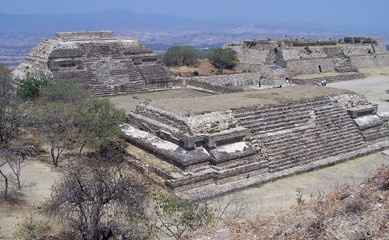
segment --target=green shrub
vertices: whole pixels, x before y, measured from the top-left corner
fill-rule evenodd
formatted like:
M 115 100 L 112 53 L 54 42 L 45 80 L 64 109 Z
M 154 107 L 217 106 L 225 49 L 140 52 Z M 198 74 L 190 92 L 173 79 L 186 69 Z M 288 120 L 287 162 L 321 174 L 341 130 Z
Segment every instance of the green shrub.
M 249 48 L 256 46 L 257 42 L 253 41 L 247 41 L 246 43 Z
M 308 47 L 310 46 L 306 46 L 304 49 L 310 53 L 312 53 L 312 50 Z
M 53 77 L 51 75 L 43 73 L 39 73 L 41 74 L 27 74 L 27 76 L 23 79 L 18 79 L 19 83 L 17 90 L 17 95 L 21 98 L 25 100 L 30 99 L 28 100 L 33 100 L 39 97 L 40 91 L 41 88 L 48 85 L 49 83 L 53 81 Z
M 228 48 L 225 49 L 221 48 L 217 48 L 219 49 L 214 49 L 211 53 L 209 57 L 209 60 L 211 64 L 220 69 L 231 69 L 236 66 L 239 62 L 236 51 L 232 49 Z
M 196 69 L 193 73 L 194 76 L 199 76 L 199 73 Z
M 191 46 L 173 46 L 168 49 L 165 53 L 163 58 L 163 62 L 168 66 L 191 66 L 197 64 L 197 62 L 200 57 L 200 52 L 193 47 Z

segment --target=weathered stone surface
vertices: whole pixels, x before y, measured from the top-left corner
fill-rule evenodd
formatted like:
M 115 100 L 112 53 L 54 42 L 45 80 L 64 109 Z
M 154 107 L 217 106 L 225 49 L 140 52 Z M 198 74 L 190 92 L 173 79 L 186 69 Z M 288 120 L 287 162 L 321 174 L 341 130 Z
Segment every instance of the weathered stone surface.
M 54 38 L 44 41 L 32 49 L 26 58 L 26 63 L 21 65 L 13 71 L 14 77 L 23 78 L 27 72 L 37 72 L 42 70 L 47 71 L 60 78 L 74 80 L 79 82 L 91 89 L 93 93 L 100 96 L 113 95 L 147 91 L 151 89 L 160 89 L 169 87 L 174 80 L 173 75 L 162 63 L 161 55 L 153 54 L 151 49 L 142 45 L 138 38 L 124 38 L 114 37 L 113 32 L 109 31 L 103 31 L 101 32 L 79 32 L 57 33 Z
M 169 179 L 164 180 L 164 185 L 178 195 L 189 198 L 205 198 L 247 187 L 277 178 L 337 162 L 346 160 L 378 150 L 383 146 L 389 147 L 389 129 L 387 119 L 387 114 L 376 115 L 376 111 L 363 112 L 370 115 L 353 119 L 346 111 L 352 108 L 363 109 L 369 108 L 369 103 L 363 96 L 355 94 L 342 94 L 337 96 L 325 97 L 275 105 L 236 109 L 227 113 L 236 127 L 215 133 L 201 130 L 194 131 L 197 125 L 218 124 L 219 118 L 224 116 L 217 112 L 199 114 L 191 127 L 190 116 L 184 116 L 154 107 L 143 107 L 137 118 L 153 126 L 148 133 L 141 133 L 148 135 L 148 140 L 143 140 L 133 133 L 129 134 L 130 141 L 143 147 L 181 168 L 186 174 L 171 173 Z M 186 125 L 187 129 L 167 128 L 166 124 Z M 141 126 L 134 118 L 129 118 L 132 125 Z M 163 134 L 158 129 L 164 128 Z M 190 135 L 188 129 L 193 129 Z
M 379 38 L 348 37 L 343 41 L 338 42 L 334 40 L 294 39 L 268 40 L 258 40 L 246 41 L 242 44 L 234 44 L 223 46 L 226 48 L 231 48 L 237 51 L 240 63 L 236 68 L 240 70 L 250 70 L 256 72 L 260 72 L 268 78 L 272 80 L 280 77 L 279 72 L 270 72 L 264 73 L 264 66 L 271 65 L 277 65 L 284 69 L 281 78 L 289 77 L 304 74 L 308 74 L 326 72 L 355 72 L 358 68 L 380 66 L 389 66 L 389 54 Z

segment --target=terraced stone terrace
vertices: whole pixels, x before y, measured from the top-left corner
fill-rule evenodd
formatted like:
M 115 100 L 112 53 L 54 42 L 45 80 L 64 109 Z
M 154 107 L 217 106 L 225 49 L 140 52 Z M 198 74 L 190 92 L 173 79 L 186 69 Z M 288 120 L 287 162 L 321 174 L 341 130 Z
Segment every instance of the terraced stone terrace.
M 306 85 L 294 86 L 278 88 L 273 88 L 257 91 L 249 91 L 227 94 L 207 96 L 196 98 L 186 98 L 181 100 L 171 99 L 157 99 L 149 103 L 149 105 L 184 116 L 190 114 L 202 114 L 217 111 L 222 111 L 243 109 L 258 106 L 275 105 L 290 102 L 294 102 L 305 99 L 319 98 L 324 96 L 337 95 L 345 93 L 352 93 L 349 91 L 340 89 Z
M 156 156 L 165 163 L 161 169 L 161 161 L 148 161 L 146 165 L 142 159 L 134 160 L 134 165 L 160 185 L 180 196 L 191 198 L 206 198 L 254 185 L 280 177 L 342 161 L 373 152 L 389 145 L 388 114 L 377 113 L 377 106 L 371 104 L 362 96 L 349 91 L 332 88 L 307 85 L 197 97 L 179 98 L 150 99 L 143 104 L 139 104 L 134 111 L 128 113 L 128 124 L 122 127 L 130 143 Z M 165 169 L 175 169 L 170 171 Z

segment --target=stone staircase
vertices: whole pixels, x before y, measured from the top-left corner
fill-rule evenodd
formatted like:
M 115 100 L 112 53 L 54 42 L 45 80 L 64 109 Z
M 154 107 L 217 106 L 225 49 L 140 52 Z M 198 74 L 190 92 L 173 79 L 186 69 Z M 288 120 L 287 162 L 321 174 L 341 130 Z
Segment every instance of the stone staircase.
M 317 160 L 360 149 L 364 143 L 363 138 L 353 121 L 345 111 L 328 100 L 323 99 L 297 103 L 293 103 L 270 107 L 259 108 L 244 112 L 236 113 L 235 117 L 238 119 L 239 126 L 243 126 L 249 128 L 253 134 L 250 140 L 257 149 L 265 152 L 268 159 L 269 172 L 274 172 L 301 165 L 305 165 Z
M 89 67 L 88 75 L 86 81 L 90 87 L 93 93 L 98 96 L 105 96 L 121 94 L 126 94 L 140 92 L 144 92 L 148 90 L 142 75 L 132 61 L 120 61 L 116 69 L 93 69 L 93 67 Z M 98 71 L 98 74 L 95 72 Z
M 329 57 L 335 59 L 336 59 L 335 66 L 334 66 L 336 71 L 341 73 L 348 72 L 357 72 L 357 68 L 356 68 L 352 66 L 350 58 L 346 56 L 342 50 L 343 49 L 337 48 L 323 48 L 324 53 Z

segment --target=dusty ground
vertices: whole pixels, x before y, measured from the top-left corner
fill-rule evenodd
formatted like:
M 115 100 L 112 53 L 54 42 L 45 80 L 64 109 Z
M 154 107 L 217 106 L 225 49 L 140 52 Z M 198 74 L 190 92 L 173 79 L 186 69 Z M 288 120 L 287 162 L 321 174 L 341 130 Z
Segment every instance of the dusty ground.
M 333 83 L 329 83 L 328 86 L 338 88 L 347 89 L 351 91 L 357 92 L 365 96 L 370 102 L 375 103 L 379 105 L 378 111 L 383 112 L 389 112 L 389 95 L 386 90 L 389 90 L 389 67 L 384 68 L 369 68 L 358 70 L 364 74 L 368 77 L 364 79 L 355 80 Z
M 217 73 L 218 69 L 211 64 L 209 62 L 207 59 L 199 59 L 198 61 L 198 65 L 196 66 L 186 66 L 174 67 L 170 67 L 170 70 L 179 75 L 183 77 L 190 77 L 195 76 L 193 71 L 197 71 L 199 74 L 199 76 L 205 76 L 214 75 Z M 235 73 L 235 71 L 224 69 L 226 70 L 223 70 L 222 74 L 228 74 Z
M 51 192 L 51 188 L 55 181 L 59 178 L 59 174 L 52 165 L 38 160 L 29 160 L 26 165 L 22 170 L 22 176 L 21 174 L 22 181 L 26 186 L 19 190 L 14 190 L 13 196 L 14 200 L 8 202 L 0 199 L 0 239 L 11 239 L 9 235 L 13 232 L 18 230 L 20 226 L 27 218 L 31 217 L 31 214 L 37 214 L 45 199 L 49 197 Z
M 125 95 L 110 97 L 109 99 L 114 103 L 117 108 L 123 109 L 127 112 L 134 111 L 137 105 L 145 101 L 163 99 L 181 99 L 199 97 L 208 96 L 213 94 L 193 90 L 189 89 L 174 89 L 176 90 L 162 91 L 148 92 L 144 93 L 140 93 Z
M 208 93 L 201 92 L 188 89 L 178 89 L 170 91 L 160 91 L 148 93 L 134 94 L 112 97 L 109 99 L 119 108 L 124 109 L 128 112 L 133 111 L 138 104 L 147 100 L 152 100 L 149 104 L 163 109 L 184 115 L 215 111 L 223 111 L 233 109 L 238 109 L 244 107 L 251 107 L 260 105 L 275 104 L 283 102 L 295 101 L 299 100 L 331 95 L 337 95 L 348 91 L 328 87 L 324 88 L 319 86 L 308 85 L 300 86 L 291 86 L 280 88 L 257 88 L 258 91 L 254 91 L 234 93 L 226 95 L 212 95 Z
M 389 163 L 389 157 L 376 152 L 376 154 L 346 162 L 322 169 L 282 179 L 239 192 L 249 203 L 249 210 L 251 214 L 272 214 L 278 210 L 287 208 L 291 205 L 296 204 L 296 188 L 302 188 L 304 193 L 303 198 L 309 199 L 311 193 L 316 196 L 319 192 L 327 192 L 338 184 L 349 183 L 359 183 L 373 169 L 382 163 Z M 23 169 L 22 178 L 25 183 L 30 185 L 15 193 L 17 201 L 11 202 L 0 201 L 0 239 L 10 239 L 9 234 L 13 231 L 17 231 L 21 223 L 29 216 L 29 212 L 39 212 L 39 208 L 50 193 L 51 187 L 59 177 L 59 173 L 49 163 L 33 160 Z M 223 105 L 215 95 L 208 99 L 209 94 L 186 89 L 180 89 L 171 91 L 163 91 L 141 94 L 135 94 L 110 98 L 118 107 L 129 111 L 133 110 L 138 103 L 148 99 L 159 99 L 186 98 L 190 101 L 182 105 L 179 100 L 177 106 L 182 107 L 189 106 L 191 111 L 202 111 L 209 106 Z M 362 70 L 369 74 L 367 79 L 335 83 L 332 87 L 341 87 L 365 94 L 370 101 L 379 100 L 380 109 L 389 109 L 389 102 L 385 101 L 388 96 L 382 93 L 389 89 L 389 68 L 383 69 L 368 69 Z M 239 106 L 263 103 L 267 98 L 272 97 L 276 100 L 284 101 L 293 100 L 292 96 L 303 98 L 311 96 L 312 90 L 300 88 L 288 87 L 280 89 L 266 90 L 246 93 L 247 103 L 241 101 L 242 96 L 238 95 L 230 102 L 239 102 Z M 318 87 L 320 95 L 332 93 L 336 90 L 326 87 Z M 291 95 L 285 98 L 282 93 Z M 187 104 L 192 101 L 193 107 Z M 224 108 L 230 109 L 233 105 Z M 195 101 L 192 97 L 198 97 Z
M 172 99 L 161 99 L 153 101 L 150 104 L 168 111 L 179 113 L 185 116 L 190 113 L 196 114 L 204 112 L 221 111 L 258 106 L 261 106 L 271 104 L 276 104 L 293 101 L 331 95 L 338 95 L 348 91 L 327 87 L 327 88 L 311 85 L 290 86 L 286 87 L 265 89 L 258 91 L 242 92 L 229 94 L 208 96 L 197 98 L 187 98 L 180 101 L 176 101 Z
M 360 184 L 369 174 L 372 171 L 382 164 L 389 164 L 389 157 L 380 153 L 376 153 L 371 155 L 348 161 L 329 167 L 280 179 L 273 182 L 266 183 L 257 187 L 253 187 L 236 193 L 242 199 L 247 202 L 247 217 L 264 216 L 275 214 L 279 211 L 285 210 L 297 204 L 296 195 L 296 189 L 299 188 L 303 190 L 303 198 L 307 201 L 312 197 L 317 197 L 321 194 L 327 193 L 334 189 L 338 186 L 346 184 Z M 222 197 L 222 201 L 226 202 L 231 196 L 231 194 Z

